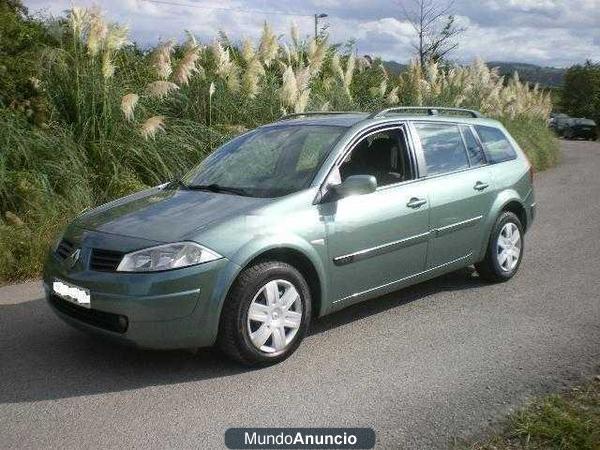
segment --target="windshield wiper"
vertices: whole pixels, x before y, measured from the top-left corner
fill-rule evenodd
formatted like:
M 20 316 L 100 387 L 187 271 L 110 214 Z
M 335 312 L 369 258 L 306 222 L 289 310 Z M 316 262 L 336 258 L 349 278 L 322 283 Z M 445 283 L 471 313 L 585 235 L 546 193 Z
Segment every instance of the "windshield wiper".
M 199 184 L 193 184 L 185 185 L 185 189 L 196 190 L 204 190 L 213 192 L 217 192 L 230 193 L 243 196 L 248 196 L 250 195 L 248 191 L 242 188 L 239 188 L 223 186 L 213 183 L 205 185 Z

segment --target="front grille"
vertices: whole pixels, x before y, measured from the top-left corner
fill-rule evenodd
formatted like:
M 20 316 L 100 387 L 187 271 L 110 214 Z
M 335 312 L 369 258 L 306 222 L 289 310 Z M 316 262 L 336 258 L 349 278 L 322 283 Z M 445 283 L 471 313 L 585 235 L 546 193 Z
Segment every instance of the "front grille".
M 122 252 L 108 250 L 98 249 L 92 249 L 90 264 L 90 268 L 95 271 L 111 272 L 115 272 L 124 255 Z
M 62 313 L 87 324 L 110 331 L 118 333 L 125 333 L 128 327 L 128 320 L 126 316 L 81 307 L 71 303 L 53 294 L 50 297 L 50 302 L 56 309 Z
M 75 247 L 74 243 L 64 239 L 62 239 L 59 244 L 56 250 L 56 254 L 59 258 L 63 260 L 67 258 L 67 257 L 71 255 Z

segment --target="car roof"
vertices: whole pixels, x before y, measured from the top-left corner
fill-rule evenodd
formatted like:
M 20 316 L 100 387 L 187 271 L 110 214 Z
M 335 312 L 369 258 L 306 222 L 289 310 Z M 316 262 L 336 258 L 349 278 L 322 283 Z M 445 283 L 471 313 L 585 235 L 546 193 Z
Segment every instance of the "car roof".
M 404 114 L 392 113 L 385 115 L 374 117 L 370 117 L 370 113 L 355 112 L 349 113 L 330 114 L 324 113 L 321 115 L 314 113 L 305 116 L 299 115 L 295 117 L 287 118 L 283 118 L 276 122 L 264 125 L 264 127 L 299 125 L 309 125 L 336 126 L 349 128 L 359 124 L 365 127 L 378 124 L 379 123 L 383 124 L 391 122 L 406 121 L 422 121 L 462 123 L 474 125 L 485 125 L 497 127 L 501 124 L 495 120 L 483 117 L 467 117 L 460 115 L 450 115 Z
M 299 116 L 287 119 L 284 118 L 276 122 L 267 125 L 267 126 L 280 125 L 284 126 L 287 125 L 311 125 L 334 126 L 350 127 L 364 120 L 368 117 L 369 113 L 358 113 L 336 114 L 324 114 L 322 115 L 311 115 L 305 116 L 299 115 Z

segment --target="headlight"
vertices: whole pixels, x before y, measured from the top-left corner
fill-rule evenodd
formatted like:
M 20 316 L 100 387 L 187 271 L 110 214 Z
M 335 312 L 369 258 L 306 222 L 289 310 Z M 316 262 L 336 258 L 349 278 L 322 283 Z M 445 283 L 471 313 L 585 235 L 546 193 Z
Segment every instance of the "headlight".
M 215 260 L 221 258 L 222 256 L 198 244 L 190 242 L 177 243 L 162 245 L 141 250 L 131 253 L 125 255 L 119 265 L 116 271 L 123 272 L 146 272 L 167 270 L 185 267 L 199 264 Z

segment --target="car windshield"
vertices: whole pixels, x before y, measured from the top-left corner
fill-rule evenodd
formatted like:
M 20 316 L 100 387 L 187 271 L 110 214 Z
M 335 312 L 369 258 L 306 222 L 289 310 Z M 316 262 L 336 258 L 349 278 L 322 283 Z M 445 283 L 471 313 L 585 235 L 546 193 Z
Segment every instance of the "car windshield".
M 260 128 L 240 136 L 223 145 L 185 176 L 180 184 L 183 188 L 205 190 L 257 197 L 277 197 L 286 195 L 308 187 L 321 164 L 328 155 L 345 128 L 336 126 L 298 125 L 285 125 Z

